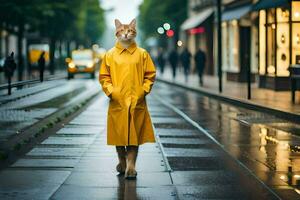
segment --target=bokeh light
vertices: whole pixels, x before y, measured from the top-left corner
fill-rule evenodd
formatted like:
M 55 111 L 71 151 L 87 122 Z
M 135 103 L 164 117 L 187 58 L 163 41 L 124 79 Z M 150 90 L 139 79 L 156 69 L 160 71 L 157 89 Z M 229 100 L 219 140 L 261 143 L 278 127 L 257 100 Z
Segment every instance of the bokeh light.
M 183 44 L 184 43 L 180 40 L 177 41 L 177 46 L 181 47 Z
M 170 30 L 171 27 L 169 23 L 165 23 L 164 22 L 163 27 L 165 30 Z
M 158 27 L 157 32 L 160 34 L 164 34 L 164 28 L 162 27 Z

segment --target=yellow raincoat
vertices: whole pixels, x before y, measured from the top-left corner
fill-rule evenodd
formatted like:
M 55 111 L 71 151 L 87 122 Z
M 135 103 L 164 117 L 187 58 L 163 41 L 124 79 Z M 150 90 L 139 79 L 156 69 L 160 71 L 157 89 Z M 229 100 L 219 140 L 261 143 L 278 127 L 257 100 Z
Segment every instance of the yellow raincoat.
M 106 95 L 110 97 L 107 120 L 107 144 L 117 146 L 140 145 L 147 142 L 155 142 L 154 133 L 150 116 L 147 107 L 145 96 L 150 92 L 155 79 L 156 72 L 155 67 L 148 52 L 141 48 L 137 47 L 136 43 L 131 44 L 127 49 L 122 47 L 118 41 L 115 46 L 106 53 L 102 61 L 100 69 L 99 80 Z

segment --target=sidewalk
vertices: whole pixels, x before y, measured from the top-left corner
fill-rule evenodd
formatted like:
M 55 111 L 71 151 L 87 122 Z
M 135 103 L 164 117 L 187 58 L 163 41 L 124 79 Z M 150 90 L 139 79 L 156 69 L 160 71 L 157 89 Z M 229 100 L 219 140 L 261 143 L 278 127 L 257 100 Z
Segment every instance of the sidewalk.
M 36 144 L 33 149 L 6 169 L 0 172 L 0 199 L 52 199 L 77 200 L 108 199 L 154 199 L 172 200 L 201 199 L 276 199 L 274 195 L 264 187 L 252 176 L 238 165 L 238 163 L 203 133 L 197 129 L 170 108 L 162 104 L 163 100 L 158 98 L 154 93 L 148 97 L 148 104 L 156 134 L 156 143 L 149 143 L 140 146 L 137 162 L 137 168 L 138 176 L 136 180 L 127 180 L 122 176 L 118 176 L 115 167 L 117 163 L 117 157 L 115 147 L 106 145 L 106 119 L 108 103 L 108 99 L 103 95 L 92 102 L 89 107 L 61 129 L 54 133 L 40 144 Z
M 252 96 L 251 100 L 247 100 L 247 83 L 242 83 L 227 81 L 224 75 L 223 82 L 223 92 L 221 95 L 218 90 L 218 76 L 204 76 L 204 86 L 202 87 L 199 86 L 198 76 L 194 74 L 189 75 L 188 82 L 186 83 L 184 78 L 183 71 L 178 71 L 174 81 L 172 77 L 172 73 L 170 68 L 166 68 L 164 74 L 162 75 L 158 73 L 157 79 L 166 82 L 191 89 L 196 90 L 207 95 L 227 101 L 233 103 L 237 103 L 251 107 L 257 110 L 264 110 L 268 112 L 272 112 L 275 114 L 294 119 L 300 120 L 300 101 L 299 94 L 296 94 L 296 102 L 294 105 L 291 100 L 291 95 L 290 91 L 275 91 L 267 89 L 258 88 L 258 83 L 251 83 L 252 92 Z
M 0 172 L 0 199 L 90 199 L 137 199 L 141 196 L 146 199 L 175 199 L 171 194 L 174 192 L 169 174 L 166 170 L 160 150 L 156 143 L 142 145 L 139 152 L 140 159 L 137 160 L 138 181 L 126 181 L 123 176 L 118 176 L 115 167 L 117 163 L 117 155 L 114 147 L 106 145 L 106 120 L 108 100 L 103 95 L 95 101 L 87 109 L 57 132 L 36 146 L 22 158 L 6 169 Z

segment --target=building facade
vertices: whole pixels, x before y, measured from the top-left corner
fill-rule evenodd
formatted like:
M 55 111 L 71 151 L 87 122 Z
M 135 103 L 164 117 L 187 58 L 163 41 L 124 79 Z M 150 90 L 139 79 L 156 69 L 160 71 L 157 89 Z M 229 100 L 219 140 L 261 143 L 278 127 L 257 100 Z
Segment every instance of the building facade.
M 188 48 L 192 55 L 196 55 L 195 54 L 199 48 L 205 52 L 207 59 L 205 69 L 205 73 L 211 75 L 215 75 L 214 64 L 214 25 L 213 27 L 214 21 L 214 12 L 215 8 L 214 5 L 214 1 L 202 0 L 188 0 L 188 17 L 185 21 L 181 26 L 180 40 L 184 41 L 183 42 L 183 46 L 185 46 Z M 195 66 L 192 59 L 192 68 L 195 68 Z
M 222 67 L 223 73 L 229 81 L 245 82 L 247 79 L 247 69 L 251 68 L 251 81 L 257 80 L 260 87 L 276 90 L 290 90 L 289 71 L 289 67 L 296 64 L 300 64 L 300 0 L 222 0 Z M 189 18 L 181 25 L 181 37 L 184 42 L 193 55 L 199 47 L 206 52 L 208 59 L 206 69 L 206 74 L 215 75 L 218 67 L 217 58 L 217 32 L 216 1 L 190 0 L 188 8 Z
M 287 90 L 290 88 L 289 73 L 289 68 L 291 65 L 300 64 L 300 1 L 294 1 L 296 0 L 289 1 L 279 0 L 275 5 L 267 2 L 263 5 L 260 1 L 252 8 L 259 12 L 259 79 L 260 87 L 278 90 Z
M 223 5 L 224 8 L 222 14 L 222 68 L 226 77 L 228 81 L 247 82 L 247 71 L 250 66 L 252 75 L 252 81 L 256 80 L 255 79 L 255 74 L 257 73 L 258 51 L 258 18 L 257 14 L 251 12 L 252 4 L 252 0 L 238 0 Z

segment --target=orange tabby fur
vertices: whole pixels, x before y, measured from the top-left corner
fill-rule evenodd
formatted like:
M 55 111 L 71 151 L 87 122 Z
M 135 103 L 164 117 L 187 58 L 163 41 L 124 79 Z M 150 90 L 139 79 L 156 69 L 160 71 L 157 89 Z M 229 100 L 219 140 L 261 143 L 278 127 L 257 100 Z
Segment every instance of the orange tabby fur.
M 116 32 L 116 36 L 118 40 L 121 44 L 123 47 L 127 48 L 129 47 L 131 43 L 135 42 L 134 40 L 136 36 L 137 32 L 136 31 L 136 20 L 134 19 L 128 24 L 122 24 L 117 18 L 115 21 Z

